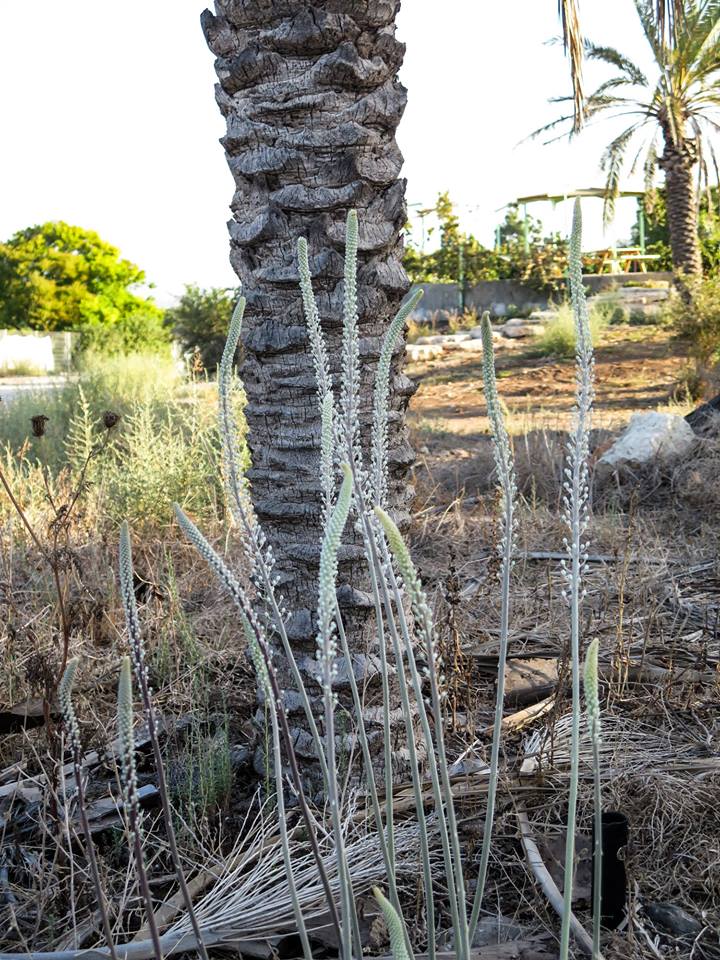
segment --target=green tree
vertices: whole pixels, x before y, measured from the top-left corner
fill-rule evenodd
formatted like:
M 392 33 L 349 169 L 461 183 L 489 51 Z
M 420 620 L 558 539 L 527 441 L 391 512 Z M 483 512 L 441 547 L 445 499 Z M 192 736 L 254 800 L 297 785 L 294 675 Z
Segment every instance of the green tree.
M 499 279 L 501 262 L 495 251 L 486 248 L 472 235 L 460 230 L 459 220 L 448 191 L 438 194 L 435 210 L 439 221 L 440 237 L 440 247 L 428 253 L 420 251 L 408 241 L 403 260 L 403 265 L 412 282 L 435 282 L 458 283 L 462 280 L 467 285 L 471 286 L 483 280 Z
M 714 188 L 710 191 L 704 191 L 700 197 L 698 209 L 698 236 L 704 274 L 715 275 L 720 271 L 720 196 L 719 188 Z M 659 256 L 657 269 L 672 269 L 672 254 L 671 250 L 664 190 L 659 190 L 648 196 L 650 201 L 645 204 L 645 238 L 648 252 Z M 639 222 L 633 225 L 631 242 L 639 245 L 640 237 Z
M 505 279 L 519 279 L 539 290 L 552 293 L 565 284 L 564 278 L 567 267 L 567 243 L 557 235 L 543 237 L 542 222 L 531 217 L 527 217 L 527 223 L 520 217 L 516 204 L 508 207 L 504 223 L 499 228 L 500 247 L 497 251 L 486 248 L 472 235 L 461 231 L 458 218 L 448 192 L 439 195 L 435 209 L 440 223 L 440 247 L 425 254 L 411 244 L 407 245 L 403 265 L 414 283 L 432 282 L 455 283 L 463 282 L 470 287 L 484 280 Z
M 585 43 L 586 57 L 609 65 L 616 71 L 585 100 L 584 119 L 606 116 L 611 119 L 631 118 L 631 122 L 607 145 L 600 162 L 606 176 L 606 219 L 611 219 L 626 158 L 633 157 L 633 166 L 643 154 L 647 188 L 651 187 L 658 167 L 664 174 L 672 265 L 679 272 L 698 275 L 703 271 L 698 234 L 697 180 L 706 177 L 710 166 L 717 170 L 713 141 L 718 131 L 720 99 L 720 0 L 678 0 L 673 6 L 674 18 L 668 20 L 667 4 L 658 4 L 651 0 L 634 0 L 638 15 L 657 68 L 657 76 L 649 78 L 617 49 Z M 573 121 L 574 114 L 569 113 L 536 132 L 535 136 Z M 555 102 L 571 101 L 573 97 L 560 97 Z M 571 126 L 569 136 L 576 132 Z
M 166 322 L 171 327 L 174 334 L 186 350 L 198 349 L 204 366 L 209 371 L 214 371 L 221 358 L 233 309 L 240 292 L 238 288 L 215 288 L 203 289 L 196 285 L 187 285 L 184 292 L 177 305 L 167 311 Z
M 145 281 L 145 274 L 138 266 L 120 257 L 119 250 L 101 239 L 97 233 L 58 221 L 34 226 L 21 230 L 0 246 L 0 327 L 49 331 L 76 331 L 81 333 L 83 345 L 114 352 L 157 347 L 168 342 L 169 337 L 163 325 L 163 311 L 149 298 L 140 296 L 133 289 Z

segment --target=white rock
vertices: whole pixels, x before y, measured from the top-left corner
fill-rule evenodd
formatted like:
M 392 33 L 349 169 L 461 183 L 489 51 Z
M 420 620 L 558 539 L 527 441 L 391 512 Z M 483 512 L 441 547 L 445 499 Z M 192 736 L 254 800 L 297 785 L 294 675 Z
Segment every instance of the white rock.
M 422 346 L 438 344 L 442 343 L 443 339 L 444 339 L 442 335 L 430 335 L 428 336 L 422 336 L 417 338 L 414 342 L 417 345 Z
M 527 324 L 522 320 L 518 322 L 509 321 L 505 324 L 497 329 L 504 337 L 511 338 L 519 338 L 536 335 L 542 332 L 542 325 L 536 324 Z
M 542 324 L 553 319 L 557 316 L 557 310 L 551 309 L 534 310 L 527 318 L 525 322 L 529 324 Z
M 695 442 L 695 435 L 691 427 L 681 416 L 654 412 L 640 414 L 636 414 L 631 418 L 625 431 L 603 455 L 598 462 L 610 467 L 615 467 L 628 463 L 643 464 L 655 459 L 661 460 L 680 457 L 686 454 Z
M 457 344 L 457 349 L 461 351 L 473 353 L 482 353 L 483 347 L 481 339 L 471 339 Z M 493 340 L 500 339 L 494 335 Z
M 427 361 L 442 357 L 443 353 L 443 349 L 441 345 L 428 345 L 408 344 L 406 348 L 407 357 L 412 362 L 418 362 Z

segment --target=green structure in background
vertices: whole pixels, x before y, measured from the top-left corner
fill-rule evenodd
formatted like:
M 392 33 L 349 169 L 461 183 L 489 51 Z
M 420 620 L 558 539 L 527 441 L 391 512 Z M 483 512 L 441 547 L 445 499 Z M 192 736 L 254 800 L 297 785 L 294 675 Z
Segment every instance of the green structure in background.
M 586 188 L 555 195 L 547 194 L 540 194 L 520 197 L 500 209 L 505 209 L 510 206 L 521 207 L 524 227 L 524 242 L 525 252 L 529 253 L 530 247 L 528 223 L 528 204 L 540 202 L 550 202 L 554 206 L 563 201 L 579 198 L 593 197 L 605 201 L 607 193 L 605 188 Z M 629 259 L 639 264 L 642 270 L 646 261 L 659 259 L 654 255 L 646 254 L 645 235 L 645 215 L 643 199 L 646 191 L 636 190 L 624 190 L 617 193 L 619 198 L 632 197 L 637 199 L 638 217 L 639 254 L 634 248 L 612 248 L 598 252 L 612 254 L 606 261 L 611 264 L 617 264 L 619 256 L 633 254 Z M 500 226 L 496 230 L 496 249 L 500 248 Z

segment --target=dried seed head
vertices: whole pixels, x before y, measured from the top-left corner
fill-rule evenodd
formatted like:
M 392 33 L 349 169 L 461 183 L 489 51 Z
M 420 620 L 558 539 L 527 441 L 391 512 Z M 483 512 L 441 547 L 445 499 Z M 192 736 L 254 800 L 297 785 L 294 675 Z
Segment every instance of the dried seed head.
M 45 414 L 39 414 L 31 417 L 32 432 L 35 437 L 40 438 L 45 435 L 46 426 L 45 426 L 49 419 Z
M 72 702 L 72 689 L 79 661 L 77 657 L 69 660 L 61 680 L 58 686 L 58 697 L 64 722 L 66 726 L 73 749 L 80 751 L 80 736 L 79 727 Z
M 102 416 L 103 424 L 108 431 L 114 428 L 120 420 L 120 415 L 114 411 L 106 410 Z

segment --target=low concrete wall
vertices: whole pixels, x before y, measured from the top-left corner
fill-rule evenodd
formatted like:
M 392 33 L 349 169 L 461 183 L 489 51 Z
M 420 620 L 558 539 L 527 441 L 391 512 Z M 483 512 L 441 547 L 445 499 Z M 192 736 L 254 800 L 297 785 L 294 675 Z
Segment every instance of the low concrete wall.
M 528 284 L 515 280 L 495 280 L 482 282 L 465 290 L 465 307 L 480 312 L 488 310 L 495 316 L 502 317 L 512 312 L 547 308 L 549 300 Z M 414 289 L 423 288 L 424 295 L 416 312 L 417 316 L 426 317 L 438 311 L 453 313 L 458 312 L 460 302 L 458 285 L 450 283 L 418 284 Z M 603 274 L 584 275 L 583 280 L 590 295 L 635 282 L 640 283 L 647 280 L 673 280 L 670 272 L 648 272 L 644 273 Z
M 14 371 L 23 372 L 27 370 L 45 373 L 63 373 L 70 369 L 72 357 L 73 334 L 68 332 L 52 333 L 44 333 L 32 331 L 0 330 L 0 370 L 10 373 Z

